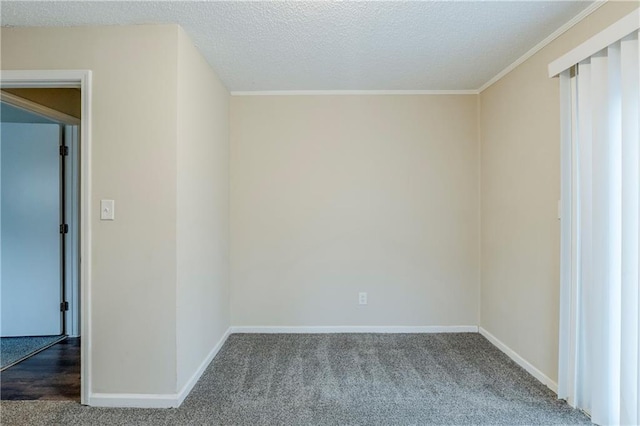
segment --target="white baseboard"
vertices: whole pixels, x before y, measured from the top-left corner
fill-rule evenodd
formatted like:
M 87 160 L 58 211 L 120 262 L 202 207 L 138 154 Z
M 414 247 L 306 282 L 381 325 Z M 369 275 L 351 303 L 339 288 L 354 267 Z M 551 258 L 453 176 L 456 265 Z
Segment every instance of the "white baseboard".
M 87 405 L 97 407 L 137 408 L 174 408 L 178 406 L 177 394 L 136 394 L 114 393 L 90 393 L 88 400 Z
M 178 408 L 191 391 L 208 366 L 217 354 L 231 333 L 231 328 L 228 328 L 218 342 L 203 361 L 199 367 L 178 393 L 168 394 L 123 394 L 117 393 L 90 393 L 88 400 L 87 405 L 98 407 L 115 407 L 138 408 Z
M 183 387 L 177 395 L 178 399 L 178 403 L 177 406 L 181 405 L 185 398 L 187 397 L 206 369 L 215 357 L 231 333 L 231 328 L 229 327 L 225 332 L 218 342 L 203 361 L 199 367 L 194 373 L 191 378 L 187 381 Z
M 328 333 L 478 333 L 478 326 L 231 326 L 231 334 L 247 333 L 256 334 L 274 334 L 278 333 L 287 334 L 305 334 Z
M 552 390 L 557 393 L 557 384 L 510 348 L 482 327 L 466 325 L 468 326 L 237 326 L 229 327 L 192 376 L 177 394 L 131 394 L 93 393 L 89 395 L 88 405 L 99 407 L 167 408 L 174 408 L 181 405 L 225 342 L 230 334 L 249 333 L 255 334 L 260 333 L 268 334 L 281 333 L 285 334 L 320 333 L 474 333 L 478 332 L 533 376 Z
M 557 394 L 558 387 L 556 382 L 551 379 L 535 367 L 497 338 L 489 332 L 483 328 L 479 326 L 479 333 L 483 336 L 499 349 L 538 380 L 549 388 L 555 393 Z

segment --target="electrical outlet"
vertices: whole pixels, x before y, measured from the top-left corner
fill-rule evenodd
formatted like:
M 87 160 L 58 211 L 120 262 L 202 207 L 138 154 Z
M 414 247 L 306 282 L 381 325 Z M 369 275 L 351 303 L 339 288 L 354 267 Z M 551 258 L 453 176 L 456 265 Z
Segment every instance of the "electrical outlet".
M 358 301 L 359 299 L 359 305 L 367 305 L 367 293 L 365 292 L 361 292 L 360 291 Z

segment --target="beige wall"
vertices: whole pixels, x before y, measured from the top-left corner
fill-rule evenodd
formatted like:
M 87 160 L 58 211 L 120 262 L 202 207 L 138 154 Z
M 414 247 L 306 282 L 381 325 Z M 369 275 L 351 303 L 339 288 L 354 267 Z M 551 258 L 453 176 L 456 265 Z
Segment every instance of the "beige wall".
M 99 211 L 99 199 L 115 199 L 117 220 L 103 223 L 95 213 L 92 222 L 92 392 L 165 393 L 175 392 L 176 338 L 175 314 L 176 250 L 176 132 L 177 26 L 136 26 L 129 27 L 53 28 L 2 28 L 2 69 L 89 69 L 93 70 L 92 173 L 91 180 L 94 212 Z
M 93 71 L 91 180 L 94 212 L 92 223 L 91 368 L 93 393 L 158 394 L 175 395 L 193 374 L 215 345 L 229 324 L 228 288 L 228 94 L 179 26 L 159 26 L 2 29 L 2 69 L 89 69 Z M 116 221 L 100 222 L 97 213 L 100 199 L 114 199 L 116 203 Z
M 476 325 L 478 320 L 478 194 L 477 96 L 270 96 L 232 97 L 231 106 L 231 234 L 232 324 L 262 326 L 383 325 Z M 368 292 L 368 306 L 357 305 L 360 291 Z
M 229 93 L 192 43 L 184 31 L 180 28 L 178 43 L 178 76 L 177 215 L 177 354 L 178 391 L 182 388 L 221 338 L 229 326 L 229 236 Z
M 559 223 L 557 217 L 557 202 L 560 198 L 559 87 L 558 79 L 548 79 L 547 67 L 549 63 L 639 6 L 637 2 L 609 2 L 535 55 L 481 94 L 481 219 L 481 272 L 481 326 L 487 330 L 554 381 L 557 380 L 559 296 Z

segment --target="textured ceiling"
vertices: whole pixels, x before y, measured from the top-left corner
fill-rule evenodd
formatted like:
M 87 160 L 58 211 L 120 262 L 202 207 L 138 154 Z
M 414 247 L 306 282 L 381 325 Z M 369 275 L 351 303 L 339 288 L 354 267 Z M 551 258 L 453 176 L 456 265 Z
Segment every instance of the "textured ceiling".
M 183 27 L 226 85 L 230 91 L 298 90 L 464 90 L 477 89 L 589 5 L 588 1 L 507 1 L 339 2 L 314 1 L 292 2 L 87 2 L 29 2 L 4 0 L 1 7 L 2 26 L 61 26 L 166 23 L 177 23 Z

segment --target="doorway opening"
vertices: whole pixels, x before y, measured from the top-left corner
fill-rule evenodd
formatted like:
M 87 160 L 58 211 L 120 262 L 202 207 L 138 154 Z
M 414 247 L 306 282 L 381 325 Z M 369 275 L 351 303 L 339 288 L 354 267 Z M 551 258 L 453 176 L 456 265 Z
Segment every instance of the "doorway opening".
M 87 402 L 89 355 L 85 350 L 90 340 L 88 323 L 89 277 L 88 269 L 89 253 L 89 148 L 89 108 L 88 95 L 90 71 L 3 71 L 0 116 L 2 136 L 1 148 L 2 180 L 1 232 L 2 282 L 0 287 L 2 352 L 1 367 L 2 399 L 67 399 Z M 7 357 L 6 349 L 14 350 Z
M 80 357 L 77 349 L 74 357 L 67 355 L 63 364 L 52 358 L 47 362 L 27 361 L 43 351 L 49 352 L 38 356 L 38 361 L 61 348 L 48 349 L 70 337 L 75 341 L 65 342 L 64 347 L 71 349 L 80 335 L 79 324 L 78 233 L 78 162 L 80 111 L 80 91 L 76 89 L 7 89 L 0 92 L 1 152 L 1 255 L 3 267 L 0 288 L 2 311 L 0 325 L 0 372 L 12 369 L 3 374 L 3 399 L 70 398 L 80 400 Z M 41 372 L 35 380 L 24 381 L 37 368 Z

